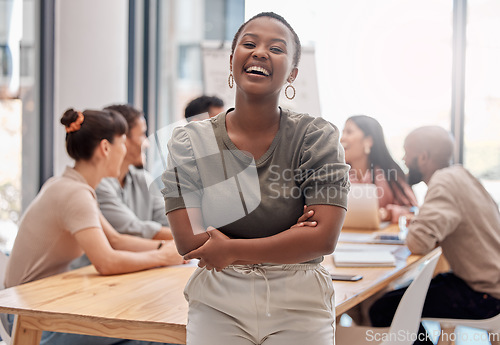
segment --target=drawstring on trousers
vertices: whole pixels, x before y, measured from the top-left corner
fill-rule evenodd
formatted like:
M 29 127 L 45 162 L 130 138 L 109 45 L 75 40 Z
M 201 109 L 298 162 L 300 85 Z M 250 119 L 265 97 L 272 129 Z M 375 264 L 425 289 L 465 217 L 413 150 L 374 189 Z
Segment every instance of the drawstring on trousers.
M 266 316 L 270 317 L 271 316 L 270 311 L 270 285 L 266 275 L 266 271 L 264 267 L 260 264 L 256 264 L 252 265 L 232 265 L 231 268 L 232 268 L 237 272 L 246 275 L 255 274 L 264 278 L 266 283 L 267 290 L 266 307 Z
M 267 290 L 266 307 L 266 314 L 269 318 L 271 316 L 270 311 L 270 285 L 266 273 L 273 271 L 304 271 L 316 269 L 321 266 L 317 263 L 302 263 L 298 264 L 264 264 L 242 265 L 233 265 L 227 266 L 236 272 L 245 275 L 249 275 L 254 274 L 263 277 L 266 283 Z

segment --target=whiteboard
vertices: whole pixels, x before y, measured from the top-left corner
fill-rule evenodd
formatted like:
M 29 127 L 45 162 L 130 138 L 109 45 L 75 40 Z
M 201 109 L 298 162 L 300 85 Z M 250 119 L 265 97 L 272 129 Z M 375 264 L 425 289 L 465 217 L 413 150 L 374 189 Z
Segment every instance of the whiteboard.
M 307 113 L 313 116 L 321 116 L 315 55 L 315 51 L 313 47 L 303 47 L 301 59 L 298 68 L 299 71 L 296 79 L 293 84 L 296 90 L 296 97 L 292 100 L 288 100 L 284 94 L 284 86 L 281 93 L 280 102 L 280 106 L 302 113 Z M 221 98 L 225 104 L 225 108 L 234 107 L 235 91 L 236 87 L 229 88 L 228 84 L 228 80 L 230 69 L 229 57 L 231 51 L 229 46 L 221 47 L 207 42 L 202 45 L 203 73 L 203 80 L 204 94 Z

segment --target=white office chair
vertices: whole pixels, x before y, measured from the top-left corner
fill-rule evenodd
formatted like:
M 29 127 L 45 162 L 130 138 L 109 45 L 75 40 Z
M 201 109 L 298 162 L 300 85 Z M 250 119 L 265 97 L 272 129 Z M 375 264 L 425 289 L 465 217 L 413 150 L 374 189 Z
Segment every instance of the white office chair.
M 500 345 L 500 314 L 496 316 L 488 319 L 477 320 L 459 319 L 451 319 L 429 318 L 423 318 L 422 321 L 428 321 L 437 322 L 441 324 L 441 328 L 446 330 L 448 334 L 449 333 L 454 331 L 455 327 L 462 326 L 485 330 L 490 334 L 490 341 L 492 345 Z M 439 339 L 438 345 L 451 344 L 451 340 L 453 338 L 449 336 L 445 339 Z
M 0 314 L 0 336 L 3 342 L 8 345 L 11 343 L 11 338 L 5 327 L 6 327 L 7 323 L 7 314 Z M 4 284 L 4 280 L 6 271 L 7 264 L 9 259 L 10 258 L 1 251 L 0 252 L 0 289 L 4 289 L 5 288 Z
M 390 327 L 372 327 L 358 326 L 344 327 L 338 324 L 336 334 L 336 343 L 340 345 L 348 344 L 351 345 L 368 344 L 372 345 L 376 344 L 385 345 L 408 345 L 413 344 L 419 327 L 422 310 L 429 284 L 438 260 L 441 254 L 440 248 L 434 253 L 424 262 L 417 267 L 418 273 L 415 278 L 406 291 L 399 304 Z

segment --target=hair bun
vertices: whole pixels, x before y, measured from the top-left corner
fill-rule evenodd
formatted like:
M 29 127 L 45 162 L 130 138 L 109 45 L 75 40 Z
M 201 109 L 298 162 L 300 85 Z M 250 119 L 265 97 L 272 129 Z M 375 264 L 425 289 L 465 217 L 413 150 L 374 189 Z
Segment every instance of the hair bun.
M 76 111 L 72 108 L 66 110 L 62 116 L 60 121 L 65 127 L 69 127 L 72 123 L 76 121 L 78 117 L 78 112 Z
M 84 121 L 84 116 L 82 112 L 78 112 L 73 109 L 70 109 L 64 113 L 62 118 L 61 121 L 65 126 L 66 132 L 69 133 L 75 132 L 79 130 L 80 130 L 81 126 Z

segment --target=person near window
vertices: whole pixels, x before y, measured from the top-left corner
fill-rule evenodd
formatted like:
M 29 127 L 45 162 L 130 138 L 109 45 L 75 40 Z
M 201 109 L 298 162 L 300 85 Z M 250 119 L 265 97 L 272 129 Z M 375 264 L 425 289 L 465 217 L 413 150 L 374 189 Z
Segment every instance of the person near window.
M 330 345 L 334 343 L 335 319 L 334 291 L 330 275 L 320 264 L 323 255 L 333 252 L 343 223 L 349 187 L 348 170 L 339 141 L 339 130 L 327 120 L 279 108 L 279 97 L 286 82 L 285 94 L 292 99 L 295 93 L 292 83 L 297 77 L 301 46 L 298 36 L 285 19 L 274 13 L 266 12 L 254 16 L 240 27 L 233 40 L 228 85 L 236 88 L 235 107 L 206 121 L 192 122 L 175 130 L 169 143 L 167 169 L 163 176 L 166 211 L 179 252 L 188 258 L 199 258 L 199 266 L 184 289 L 189 305 L 187 340 L 188 345 L 299 344 Z M 305 216 L 313 213 L 306 225 L 298 219 L 304 211 L 307 205 Z
M 22 217 L 19 228 L 6 271 L 5 282 L 7 288 L 68 271 L 70 262 L 85 253 L 100 274 L 107 275 L 133 272 L 160 266 L 181 264 L 185 261 L 177 252 L 173 241 L 168 242 L 141 238 L 118 233 L 109 223 L 100 212 L 96 198 L 95 189 L 103 177 L 118 177 L 121 165 L 126 153 L 126 143 L 127 124 L 124 118 L 117 112 L 110 110 L 88 110 L 81 112 L 70 109 L 63 114 L 61 121 L 66 130 L 66 148 L 69 156 L 75 160 L 74 167 L 67 167 L 62 176 L 50 178 L 43 186 Z M 66 344 L 81 345 L 92 344 L 137 344 L 144 345 L 153 343 L 52 332 L 43 332 L 41 345 Z M 9 321 L 13 323 L 13 316 L 9 315 Z
M 202 95 L 202 96 L 196 98 L 189 102 L 185 109 L 185 117 L 187 121 L 197 121 L 216 116 L 224 110 L 224 104 L 223 100 L 215 96 Z
M 147 181 L 152 179 L 143 167 L 145 159 L 142 148 L 147 146 L 147 127 L 144 115 L 141 111 L 127 104 L 119 104 L 106 107 L 105 110 L 112 110 L 121 114 L 127 122 L 128 127 L 125 144 L 127 151 L 121 166 L 118 178 L 112 177 L 103 178 L 95 190 L 101 212 L 114 229 L 121 233 L 158 240 L 172 241 L 172 237 L 165 213 L 164 203 L 158 190 L 155 194 L 154 185 L 149 186 Z M 85 254 L 71 263 L 71 268 L 78 268 L 91 264 Z
M 428 190 L 418 214 L 411 221 L 405 243 L 413 254 L 426 254 L 437 246 L 441 246 L 444 256 L 450 265 L 451 271 L 437 275 L 431 281 L 422 312 L 422 317 L 462 319 L 485 319 L 500 314 L 500 233 L 500 215 L 498 206 L 478 180 L 461 165 L 450 165 L 453 152 L 453 141 L 450 134 L 441 127 L 429 126 L 416 129 L 409 134 L 404 143 L 405 153 L 404 160 L 409 170 L 409 183 L 414 184 L 422 181 L 427 184 Z M 372 305 L 370 316 L 373 325 L 381 327 L 389 326 L 405 289 L 399 289 L 388 293 Z M 429 337 L 419 336 L 423 340 L 418 344 L 432 344 Z M 425 335 L 422 327 L 420 332 Z
M 349 173 L 351 183 L 374 183 L 377 187 L 381 219 L 397 223 L 400 215 L 409 214 L 412 207 L 417 206 L 417 202 L 414 193 L 406 181 L 405 175 L 401 168 L 392 158 L 386 145 L 382 127 L 376 119 L 365 115 L 356 115 L 347 119 L 342 133 L 341 142 L 345 150 L 346 162 L 352 166 Z

